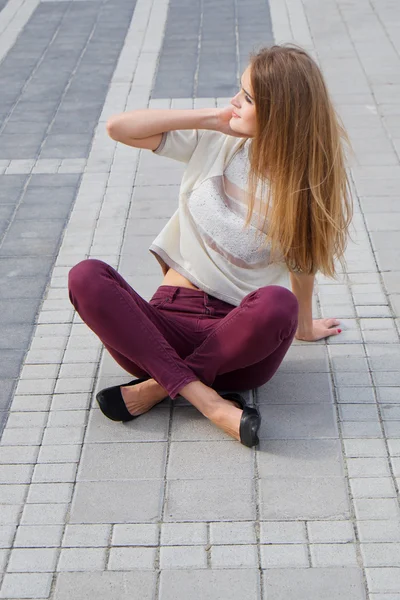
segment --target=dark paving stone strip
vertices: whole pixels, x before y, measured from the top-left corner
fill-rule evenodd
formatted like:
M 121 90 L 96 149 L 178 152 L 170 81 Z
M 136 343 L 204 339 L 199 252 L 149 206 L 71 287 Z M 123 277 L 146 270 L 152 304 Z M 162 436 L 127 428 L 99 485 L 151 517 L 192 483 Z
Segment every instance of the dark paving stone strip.
M 250 52 L 264 45 L 273 44 L 272 24 L 267 0 L 249 0 L 244 3 L 233 0 L 170 0 L 166 29 L 152 98 L 179 97 L 226 97 L 235 94 L 238 88 L 240 75 L 248 63 Z
M 47 2 L 39 5 L 13 47 L 0 65 L 0 88 L 6 91 L 4 104 L 0 107 L 0 118 L 4 125 L 0 138 L 0 158 L 12 159 L 33 158 L 86 158 L 89 153 L 94 131 L 104 104 L 109 85 L 127 33 L 135 6 L 135 0 L 107 0 L 103 2 Z M 81 178 L 80 174 L 36 175 L 0 175 L 0 436 L 3 429 L 24 357 L 28 348 L 49 278 L 57 256 L 63 232 L 74 203 Z

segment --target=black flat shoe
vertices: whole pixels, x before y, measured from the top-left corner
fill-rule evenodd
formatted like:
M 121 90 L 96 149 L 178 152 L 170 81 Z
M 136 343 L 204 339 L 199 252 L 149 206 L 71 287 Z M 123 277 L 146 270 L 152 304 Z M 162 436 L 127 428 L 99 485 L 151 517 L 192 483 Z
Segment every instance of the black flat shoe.
M 239 432 L 240 436 L 240 440 L 242 444 L 248 447 L 252 447 L 259 444 L 259 439 L 257 433 L 261 423 L 261 416 L 256 408 L 248 406 L 243 397 L 239 394 L 234 392 L 219 394 L 223 398 L 235 402 L 242 408 L 243 412 L 240 423 L 240 428 Z
M 113 386 L 99 391 L 96 395 L 96 399 L 103 414 L 110 419 L 114 421 L 119 421 L 126 422 L 134 419 L 138 417 L 132 415 L 127 409 L 122 396 L 121 387 L 131 386 L 147 380 L 144 378 L 140 378 L 132 381 L 121 386 Z

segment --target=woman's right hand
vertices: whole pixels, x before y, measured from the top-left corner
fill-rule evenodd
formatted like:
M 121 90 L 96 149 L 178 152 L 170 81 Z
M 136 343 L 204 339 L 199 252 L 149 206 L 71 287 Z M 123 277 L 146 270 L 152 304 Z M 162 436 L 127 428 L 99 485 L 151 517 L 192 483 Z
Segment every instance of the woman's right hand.
M 227 135 L 238 137 L 242 137 L 244 138 L 249 136 L 237 132 L 232 129 L 229 124 L 232 117 L 233 108 L 232 106 L 228 106 L 224 108 L 217 110 L 217 123 L 216 130 Z

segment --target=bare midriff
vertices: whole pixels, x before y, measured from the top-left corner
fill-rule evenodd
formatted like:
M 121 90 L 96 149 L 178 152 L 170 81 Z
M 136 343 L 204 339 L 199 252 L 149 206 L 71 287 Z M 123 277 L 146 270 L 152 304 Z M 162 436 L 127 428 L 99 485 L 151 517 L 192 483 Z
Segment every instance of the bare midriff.
M 189 280 L 173 269 L 169 268 L 161 284 L 160 285 L 176 286 L 189 288 L 192 289 L 200 289 L 193 285 Z

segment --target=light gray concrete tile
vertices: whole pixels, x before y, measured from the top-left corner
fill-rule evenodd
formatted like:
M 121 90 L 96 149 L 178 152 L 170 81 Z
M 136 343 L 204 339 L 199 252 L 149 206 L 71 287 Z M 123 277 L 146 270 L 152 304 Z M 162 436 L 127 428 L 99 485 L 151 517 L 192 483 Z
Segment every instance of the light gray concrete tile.
M 48 573 L 7 573 L 4 577 L 0 593 L 0 598 L 14 599 L 23 598 L 45 598 L 49 597 L 52 580 L 52 574 Z
M 39 450 L 39 446 L 2 446 L 0 456 L 0 464 L 35 464 Z
M 256 544 L 255 524 L 251 522 L 219 522 L 210 523 L 210 543 L 214 545 L 225 545 L 229 544 L 233 545 Z
M 354 507 L 357 520 L 389 520 L 398 519 L 400 515 L 398 504 L 396 500 L 391 498 L 381 498 L 375 499 L 354 499 Z
M 68 504 L 40 503 L 42 504 L 26 504 L 23 510 L 21 521 L 21 524 L 26 525 L 49 525 L 64 524 L 68 506 Z
M 335 385 L 340 387 L 349 386 L 358 386 L 363 387 L 372 385 L 371 374 L 364 372 L 335 372 L 334 370 L 333 374 Z
M 373 388 L 367 387 L 340 387 L 336 388 L 338 402 L 345 404 L 354 404 L 375 403 L 375 399 L 374 392 Z
M 299 568 L 306 568 L 310 566 L 309 561 L 307 547 L 306 545 L 292 544 L 287 545 L 283 544 L 276 545 L 272 544 L 268 545 L 260 545 L 261 557 L 261 565 L 263 569 L 292 567 Z
M 86 441 L 90 443 L 97 442 L 137 442 L 142 441 L 147 442 L 166 441 L 167 437 L 169 422 L 169 408 L 156 408 L 139 418 L 123 424 L 113 422 L 105 418 L 100 410 L 91 410 L 87 428 Z
M 329 369 L 326 348 L 321 345 L 310 346 L 305 346 L 291 346 L 280 367 L 281 373 L 285 372 L 289 373 L 298 372 L 308 372 L 312 373 L 325 372 L 329 372 Z
M 103 524 L 101 525 L 76 525 L 68 524 L 66 527 L 64 537 L 62 543 L 63 547 L 104 547 L 108 546 L 111 530 L 111 526 Z
M 205 523 L 163 523 L 161 526 L 161 539 L 160 544 L 163 546 L 168 546 L 191 545 L 207 545 L 207 527 Z M 217 524 L 210 524 L 212 526 Z
M 386 477 L 390 476 L 389 464 L 386 458 L 381 457 L 379 458 L 348 458 L 347 461 L 348 472 L 350 477 Z
M 326 404 L 317 405 L 305 404 L 299 405 L 278 405 L 274 406 L 262 405 L 259 407 L 262 420 L 259 435 L 260 439 L 288 439 L 311 438 L 334 438 L 338 437 L 336 421 L 333 406 Z
M 339 407 L 339 412 L 340 420 L 345 421 L 378 421 L 379 417 L 377 407 L 376 405 L 368 404 L 364 405 L 360 404 L 347 404 Z
M 74 572 L 83 571 L 104 571 L 106 562 L 106 548 L 90 548 L 64 548 L 61 550 L 60 557 L 57 567 L 57 571 L 70 571 Z
M 11 551 L 9 562 L 7 568 L 8 572 L 34 572 L 52 572 L 54 571 L 58 555 L 57 549 L 53 548 L 31 548 L 27 549 L 21 548 L 16 548 Z
M 347 457 L 361 458 L 362 457 L 369 457 L 373 458 L 378 457 L 387 457 L 387 452 L 385 442 L 379 439 L 344 439 L 344 443 L 345 453 Z
M 63 483 L 74 482 L 77 468 L 76 463 L 65 463 L 61 464 L 57 463 L 58 464 L 37 464 L 35 467 L 32 479 L 32 483 Z
M 138 479 L 157 479 L 163 477 L 165 465 L 166 449 L 165 443 L 130 443 L 99 444 L 88 444 L 84 446 L 77 481 L 108 481 Z
M 48 416 L 48 412 L 12 412 L 9 416 L 7 423 L 7 428 L 20 428 L 41 427 L 45 427 Z
M 7 484 L 30 483 L 33 470 L 33 465 L 27 464 L 21 464 L 17 465 L 0 465 L 0 484 Z
M 84 573 L 60 573 L 57 578 L 54 595 L 54 600 L 68 600 L 72 597 L 76 600 L 86 600 L 90 598 L 96 598 L 96 600 L 152 600 L 155 592 L 156 575 L 150 572 L 133 571 L 133 572 L 118 573 L 108 572 Z
M 279 441 L 269 440 L 260 442 L 260 450 L 257 454 L 259 477 L 278 476 L 283 473 L 287 476 L 296 476 L 300 475 L 306 477 L 321 476 L 326 477 L 343 475 L 341 456 L 341 449 L 339 440 L 289 440 Z
M 0 504 L 23 504 L 26 496 L 29 485 L 25 484 L 7 484 L 5 485 L 0 485 Z
M 0 444 L 0 446 L 5 446 L 12 445 L 16 446 L 25 445 L 40 445 L 43 435 L 43 428 L 19 429 L 10 429 L 6 428 L 3 433 Z
M 51 395 L 23 396 L 19 396 L 15 395 L 10 409 L 11 412 L 26 412 L 37 411 L 41 412 L 48 411 L 50 405 L 51 399 Z
M 359 422 L 353 421 L 342 422 L 342 431 L 343 437 L 348 438 L 380 438 L 384 436 L 381 430 L 381 426 L 379 422 L 367 421 L 361 421 Z
M 260 510 L 261 518 L 270 520 L 317 519 L 337 518 L 346 519 L 349 515 L 349 505 L 344 480 L 339 477 L 321 477 L 317 478 L 295 477 L 288 478 L 284 477 L 260 479 Z M 329 504 L 325 501 L 329 497 Z
M 388 404 L 392 403 L 397 404 L 400 402 L 400 390 L 396 387 L 377 387 L 376 390 L 377 397 L 377 401 L 380 403 Z
M 74 445 L 82 443 L 85 431 L 83 427 L 55 427 L 51 428 L 48 428 L 44 430 L 42 445 L 52 445 L 59 444 Z
M 279 372 L 266 384 L 257 389 L 257 397 L 258 403 L 274 404 L 309 403 L 313 402 L 318 403 L 331 403 L 333 400 L 331 388 L 330 379 L 325 373 L 281 373 Z
M 257 568 L 258 564 L 258 556 L 257 547 L 254 545 L 220 545 L 211 547 L 211 567 L 215 569 L 225 569 L 234 568 L 238 569 L 247 568 Z
M 177 480 L 168 482 L 168 487 L 166 495 L 165 521 L 211 521 L 219 520 L 230 521 L 251 520 L 255 518 L 254 488 L 254 481 L 247 479 L 236 479 L 202 480 Z
M 215 597 L 217 589 L 220 598 L 229 598 L 231 600 L 242 600 L 243 596 L 243 590 L 246 590 L 246 595 L 250 598 L 259 598 L 260 591 L 259 576 L 257 569 L 205 569 L 193 570 L 166 570 L 161 572 L 160 583 L 160 600 L 178 600 L 189 597 L 193 600 L 201 600 Z
M 5 570 L 7 563 L 9 553 L 8 549 L 0 549 L 0 573 L 3 573 Z
M 363 477 L 361 478 L 350 478 L 349 481 L 354 499 L 355 498 L 385 498 L 396 497 L 396 492 L 391 478 L 387 477 Z
M 115 525 L 113 529 L 112 540 L 112 545 L 117 546 L 158 546 L 159 528 L 157 524 L 127 524 Z M 166 523 L 162 526 L 165 527 Z
M 90 405 L 90 394 L 70 393 L 72 394 L 58 394 L 53 396 L 51 404 L 51 411 L 74 411 L 87 410 Z
M 301 522 L 280 521 L 260 522 L 260 544 L 301 544 L 307 542 L 305 524 Z
M 203 546 L 178 546 L 166 546 L 160 548 L 160 569 L 186 569 L 191 568 L 196 569 L 207 568 L 207 552 Z
M 327 544 L 310 544 L 311 562 L 313 567 L 319 567 L 358 566 L 356 550 L 355 544 L 336 544 L 331 543 Z
M 86 425 L 88 414 L 88 410 L 73 410 L 69 411 L 50 411 L 48 420 L 47 425 L 48 428 L 55 427 L 82 427 Z
M 108 566 L 108 570 L 120 571 L 124 571 L 140 569 L 154 569 L 155 565 L 156 549 L 147 547 L 133 548 L 121 548 L 117 547 L 110 550 Z
M 80 482 L 76 484 L 75 493 L 71 509 L 70 523 L 110 523 L 155 522 L 160 518 L 164 484 L 163 480 L 157 480 L 143 481 L 137 480 L 135 481 L 117 481 L 110 485 L 108 481 L 92 482 Z
M 357 523 L 358 534 L 361 542 L 400 542 L 400 521 L 394 520 L 364 520 Z
M 29 548 L 27 547 L 40 548 L 60 547 L 63 531 L 63 525 L 37 526 L 31 525 L 27 526 L 21 525 L 18 528 L 14 543 L 14 547 Z
M 400 543 L 361 543 L 360 548 L 362 554 L 365 567 L 400 567 Z
M 73 483 L 32 483 L 29 487 L 29 493 L 26 502 L 35 504 L 44 503 L 54 503 L 61 504 L 69 502 L 71 501 L 73 489 Z
M 349 567 L 343 567 L 337 568 L 294 569 L 271 569 L 264 572 L 265 592 L 265 599 L 270 598 L 277 600 L 308 600 L 312 599 L 325 600 L 341 600 L 347 598 L 354 600 L 365 600 L 366 598 L 361 569 Z
M 391 456 L 400 456 L 400 439 L 390 439 L 386 440 L 388 441 L 389 452 Z
M 378 567 L 376 568 L 366 568 L 366 575 L 370 592 L 382 592 L 386 594 L 397 593 L 400 588 L 400 569 L 396 567 Z
M 38 463 L 66 463 L 79 462 L 81 447 L 80 445 L 47 445 L 41 447 L 38 458 Z
M 349 521 L 311 521 L 307 523 L 310 542 L 314 544 L 350 543 L 354 541 L 354 531 L 352 523 Z
M 253 456 L 251 451 L 248 451 L 234 441 L 232 442 L 171 442 L 167 473 L 168 479 L 214 479 L 228 477 L 232 477 L 239 472 L 242 478 L 249 478 L 253 477 Z M 218 456 L 218 461 L 214 460 L 215 456 Z

